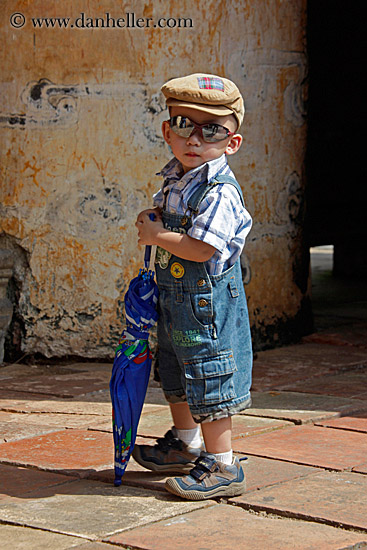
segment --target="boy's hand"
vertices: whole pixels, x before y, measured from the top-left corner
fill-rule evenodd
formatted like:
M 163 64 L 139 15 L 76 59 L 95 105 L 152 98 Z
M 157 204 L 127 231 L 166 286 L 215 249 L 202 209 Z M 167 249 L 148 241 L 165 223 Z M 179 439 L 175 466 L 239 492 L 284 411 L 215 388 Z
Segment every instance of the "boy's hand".
M 209 244 L 191 237 L 186 234 L 179 233 L 165 229 L 162 222 L 161 213 L 159 208 L 143 210 L 138 216 L 136 224 L 139 238 L 137 243 L 145 245 L 156 245 L 160 246 L 169 252 L 180 258 L 198 262 L 205 262 L 214 254 L 215 248 Z M 156 218 L 155 221 L 150 220 L 149 214 L 154 214 Z
M 155 237 L 158 231 L 163 228 L 163 225 L 161 216 L 161 212 L 159 208 L 152 209 L 147 209 L 143 211 L 138 215 L 137 220 L 135 224 L 138 230 L 138 244 L 147 245 L 152 245 L 156 244 Z M 150 214 L 154 214 L 156 220 L 152 221 L 149 217 Z

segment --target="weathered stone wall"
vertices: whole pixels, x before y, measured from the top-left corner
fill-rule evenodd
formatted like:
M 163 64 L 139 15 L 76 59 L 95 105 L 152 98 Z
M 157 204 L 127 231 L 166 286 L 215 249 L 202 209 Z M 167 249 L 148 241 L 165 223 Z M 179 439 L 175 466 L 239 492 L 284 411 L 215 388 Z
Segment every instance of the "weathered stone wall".
M 161 182 L 155 174 L 171 156 L 160 134 L 160 125 L 167 115 L 159 88 L 167 79 L 194 72 L 212 72 L 234 79 L 244 94 L 247 111 L 243 128 L 244 146 L 230 162 L 243 188 L 248 208 L 256 221 L 242 259 L 256 347 L 290 338 L 307 318 L 304 306 L 307 289 L 307 259 L 302 255 L 303 165 L 305 144 L 304 85 L 306 74 L 305 45 L 305 0 L 291 2 L 239 0 L 200 2 L 196 0 L 117 3 L 111 0 L 7 1 L 2 8 L 1 93 L 0 108 L 1 170 L 0 248 L 13 250 L 15 263 L 13 283 L 19 303 L 14 305 L 22 321 L 22 351 L 57 356 L 71 354 L 88 357 L 111 356 L 122 325 L 122 298 L 128 282 L 141 266 L 143 251 L 136 246 L 135 216 L 139 210 L 150 205 L 150 198 Z M 50 27 L 35 28 L 31 18 L 70 17 L 68 28 Z

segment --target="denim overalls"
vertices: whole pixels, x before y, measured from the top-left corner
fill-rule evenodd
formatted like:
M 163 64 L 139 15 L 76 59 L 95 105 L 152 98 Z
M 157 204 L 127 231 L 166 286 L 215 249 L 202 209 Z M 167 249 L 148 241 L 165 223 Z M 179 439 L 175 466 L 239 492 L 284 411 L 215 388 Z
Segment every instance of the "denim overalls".
M 182 259 L 158 248 L 156 259 L 156 273 L 159 290 L 158 353 L 158 368 L 163 390 L 168 401 L 173 403 L 187 400 L 193 417 L 197 422 L 208 421 L 232 415 L 251 405 L 250 392 L 252 364 L 252 350 L 247 305 L 243 286 L 239 258 L 232 267 L 219 275 L 208 275 L 205 264 Z M 238 183 L 231 177 L 222 175 L 207 183 L 202 184 L 188 201 L 188 210 L 184 216 L 167 212 L 164 207 L 162 214 L 164 226 L 169 230 L 184 233 L 192 226 L 191 214 L 197 212 L 201 201 L 213 186 L 223 183 L 235 186 L 243 202 L 242 192 Z

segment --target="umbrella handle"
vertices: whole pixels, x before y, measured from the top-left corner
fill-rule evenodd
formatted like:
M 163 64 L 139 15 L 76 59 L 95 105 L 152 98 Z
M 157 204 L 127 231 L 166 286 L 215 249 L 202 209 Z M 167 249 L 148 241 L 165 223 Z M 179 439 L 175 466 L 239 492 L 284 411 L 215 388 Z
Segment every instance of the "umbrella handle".
M 151 255 L 151 251 L 152 247 L 153 246 L 149 245 L 145 247 L 144 263 L 145 269 L 148 270 L 149 268 L 150 261 Z M 153 222 L 155 219 L 155 215 L 156 214 L 152 213 L 150 215 L 149 213 L 149 217 Z

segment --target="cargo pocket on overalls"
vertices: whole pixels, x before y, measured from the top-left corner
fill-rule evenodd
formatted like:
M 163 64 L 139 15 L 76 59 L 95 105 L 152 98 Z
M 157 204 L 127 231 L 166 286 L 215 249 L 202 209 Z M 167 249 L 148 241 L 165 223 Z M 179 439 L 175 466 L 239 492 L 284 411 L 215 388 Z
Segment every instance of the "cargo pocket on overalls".
M 188 403 L 194 405 L 212 405 L 233 399 L 237 396 L 234 388 L 233 375 L 237 370 L 232 351 L 229 350 L 212 357 L 201 359 L 183 361 L 185 373 L 186 385 L 186 394 Z

